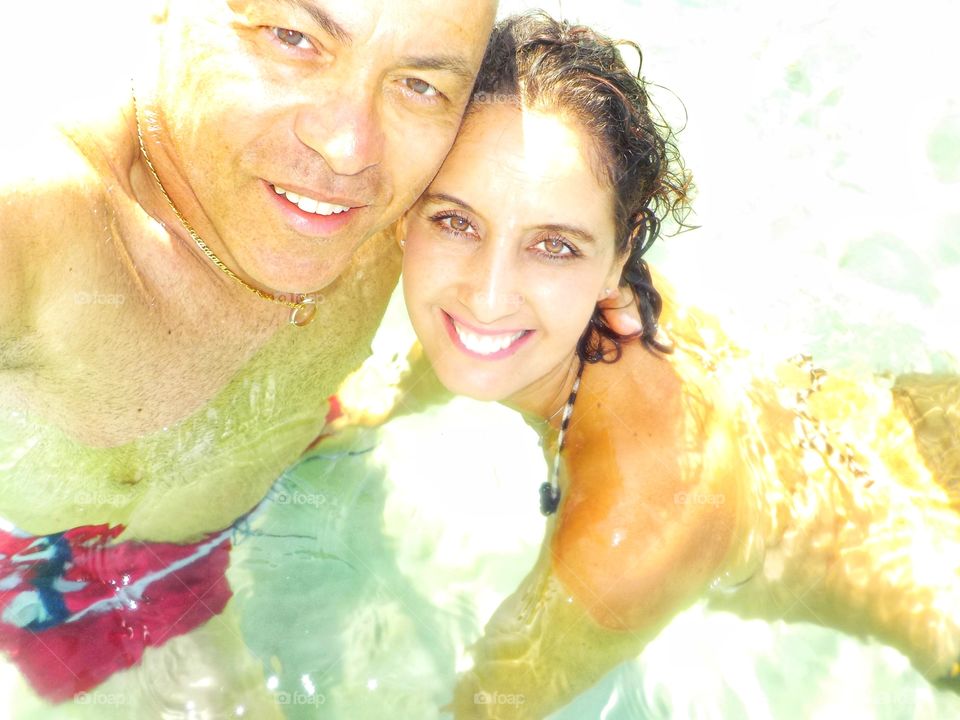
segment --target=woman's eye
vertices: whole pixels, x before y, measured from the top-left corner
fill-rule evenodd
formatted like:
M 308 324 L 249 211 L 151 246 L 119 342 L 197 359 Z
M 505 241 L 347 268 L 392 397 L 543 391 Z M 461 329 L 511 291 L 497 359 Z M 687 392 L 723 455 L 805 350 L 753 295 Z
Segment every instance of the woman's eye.
M 310 49 L 313 47 L 309 39 L 304 33 L 286 28 L 274 27 L 272 30 L 275 36 L 282 42 L 292 47 L 303 49 Z
M 460 235 L 475 234 L 472 224 L 467 218 L 457 215 L 440 213 L 430 218 L 440 229 Z
M 564 241 L 558 238 L 548 238 L 538 243 L 536 247 L 542 247 L 545 254 L 558 257 L 573 255 L 574 253 L 570 246 Z
M 451 217 L 449 220 L 449 224 L 452 229 L 461 232 L 466 232 L 470 230 L 470 223 L 465 218 L 457 217 Z
M 439 91 L 434 86 L 427 82 L 418 78 L 405 78 L 402 83 L 413 93 L 427 97 L 435 97 L 439 95 Z

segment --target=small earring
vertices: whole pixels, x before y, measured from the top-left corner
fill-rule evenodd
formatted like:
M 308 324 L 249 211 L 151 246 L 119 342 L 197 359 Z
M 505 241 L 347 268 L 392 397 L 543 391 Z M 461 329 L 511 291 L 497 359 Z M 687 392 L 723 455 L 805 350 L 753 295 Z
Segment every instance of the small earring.
M 401 236 L 401 237 L 398 238 L 398 246 L 402 251 L 405 247 L 405 242 L 406 242 L 405 238 Z
M 609 288 L 605 288 L 603 292 L 603 296 L 606 297 L 608 297 L 611 293 L 611 289 Z

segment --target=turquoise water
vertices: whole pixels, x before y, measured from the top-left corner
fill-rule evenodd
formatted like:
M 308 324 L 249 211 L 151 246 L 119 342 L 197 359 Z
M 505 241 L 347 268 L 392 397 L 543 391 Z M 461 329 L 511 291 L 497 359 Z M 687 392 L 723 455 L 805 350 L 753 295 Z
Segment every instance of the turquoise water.
M 719 315 L 733 337 L 760 354 L 779 359 L 805 349 L 828 367 L 881 372 L 960 370 L 960 339 L 954 318 L 960 306 L 960 91 L 941 82 L 943 69 L 960 66 L 949 29 L 950 3 L 933 1 L 913 6 L 910 14 L 860 3 L 812 2 L 786 10 L 767 2 L 562 2 L 546 8 L 640 42 L 647 79 L 663 86 L 657 99 L 666 117 L 685 126 L 680 145 L 699 185 L 695 231 L 665 240 L 652 259 L 687 298 Z M 460 399 L 422 415 L 401 418 L 345 444 L 370 453 L 318 459 L 290 474 L 291 487 L 330 498 L 316 512 L 286 506 L 291 526 L 318 533 L 325 556 L 301 591 L 316 598 L 310 638 L 285 647 L 291 660 L 278 678 L 283 688 L 303 688 L 302 668 L 318 668 L 309 680 L 327 699 L 322 714 L 300 707 L 290 717 L 430 718 L 448 698 L 455 668 L 493 610 L 517 585 L 535 559 L 544 527 L 535 507 L 535 490 L 546 472 L 532 433 L 505 409 Z M 697 606 L 677 617 L 637 660 L 624 664 L 554 717 L 562 720 L 649 718 L 960 718 L 960 698 L 933 690 L 897 651 L 814 626 L 746 621 Z M 391 358 L 411 341 L 401 306 L 392 306 L 369 367 L 388 381 L 398 370 Z M 262 655 L 283 654 L 285 634 L 261 633 L 277 607 L 266 592 L 252 595 L 245 618 Z M 322 663 L 312 653 L 320 636 L 331 639 Z M 508 11 L 530 4 L 506 3 Z
M 773 3 L 723 1 L 560 3 L 544 7 L 639 42 L 644 52 L 644 74 L 663 87 L 657 98 L 666 117 L 686 126 L 679 143 L 699 185 L 695 231 L 668 239 L 655 250 L 653 260 L 688 299 L 720 316 L 733 337 L 757 352 L 778 359 L 806 349 L 827 367 L 886 372 L 959 370 L 960 338 L 954 319 L 960 304 L 960 93 L 942 81 L 944 70 L 960 66 L 949 28 L 950 2 L 924 2 L 904 12 L 863 3 L 811 2 L 785 10 Z M 363 590 L 359 607 L 349 603 L 335 623 L 346 658 L 334 664 L 330 717 L 429 717 L 447 697 L 452 668 L 498 603 L 514 589 L 536 557 L 543 525 L 535 510 L 535 489 L 546 472 L 531 433 L 509 411 L 459 399 L 424 416 L 397 419 L 377 433 L 377 450 L 348 462 L 352 502 L 368 509 L 369 528 L 341 522 L 337 527 L 356 544 L 345 555 L 367 558 L 356 572 Z M 960 698 L 933 690 L 897 651 L 821 628 L 748 621 L 697 606 L 679 616 L 636 661 L 626 663 L 554 717 L 566 720 L 645 718 L 960 718 Z M 373 367 L 391 377 L 393 353 L 410 339 L 401 309 L 393 307 Z M 297 476 L 308 487 L 323 488 L 324 460 Z M 529 3 L 505 3 L 511 10 Z
M 809 349 L 822 365 L 866 371 L 960 370 L 960 339 L 955 320 L 960 298 L 960 92 L 946 77 L 960 64 L 954 41 L 953 2 L 934 0 L 886 9 L 876 4 L 815 0 L 789 9 L 756 0 L 676 0 L 655 2 L 554 3 L 543 6 L 641 43 L 646 77 L 666 87 L 657 96 L 667 118 L 686 125 L 679 142 L 699 187 L 695 232 L 670 238 L 654 251 L 653 260 L 689 300 L 716 313 L 741 344 L 776 359 Z M 493 610 L 516 587 L 536 558 L 544 526 L 536 505 L 536 489 L 547 473 L 532 433 L 506 409 L 458 399 L 421 415 L 398 418 L 380 429 L 352 431 L 327 443 L 285 475 L 262 512 L 238 539 L 229 575 L 235 594 L 232 609 L 260 684 L 290 718 L 426 719 L 448 700 L 456 671 Z M 566 720 L 644 718 L 943 718 L 960 715 L 960 698 L 935 691 L 893 650 L 820 628 L 741 620 L 697 606 L 679 616 L 636 660 L 626 663 L 554 717 Z M 177 669 L 148 667 L 133 681 L 52 713 L 19 694 L 17 717 L 205 717 L 190 695 L 203 686 L 185 687 Z M 386 382 L 398 372 L 393 357 L 411 342 L 401 305 L 393 305 L 368 368 Z M 0 685 L 12 693 L 18 682 L 5 670 Z

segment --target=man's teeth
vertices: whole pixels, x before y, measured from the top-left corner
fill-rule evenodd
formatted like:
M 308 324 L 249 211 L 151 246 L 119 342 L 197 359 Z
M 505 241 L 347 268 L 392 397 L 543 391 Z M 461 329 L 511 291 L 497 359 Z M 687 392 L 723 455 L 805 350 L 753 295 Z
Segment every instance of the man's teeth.
M 478 335 L 473 333 L 454 322 L 454 326 L 460 340 L 466 348 L 478 354 L 487 355 L 498 352 L 510 346 L 523 335 L 524 331 L 503 335 Z
M 277 194 L 285 196 L 287 200 L 296 205 L 303 211 L 326 216 L 343 213 L 352 208 L 348 207 L 321 202 L 286 190 L 278 186 L 274 186 L 274 189 Z

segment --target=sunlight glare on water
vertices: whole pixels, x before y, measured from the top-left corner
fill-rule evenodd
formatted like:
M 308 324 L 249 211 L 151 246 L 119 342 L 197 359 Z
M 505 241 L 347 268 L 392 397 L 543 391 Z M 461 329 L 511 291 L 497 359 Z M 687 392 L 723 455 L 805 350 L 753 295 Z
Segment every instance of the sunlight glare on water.
M 960 297 L 960 85 L 944 81 L 945 70 L 959 67 L 953 0 L 922 0 L 909 6 L 817 0 L 789 6 L 758 0 L 544 1 L 543 8 L 641 45 L 643 69 L 666 120 L 683 129 L 678 143 L 698 186 L 692 232 L 664 239 L 650 257 L 685 299 L 715 314 L 739 344 L 774 360 L 809 350 L 825 366 L 885 372 L 960 370 L 960 339 L 955 320 Z M 259 674 L 244 679 L 278 701 L 286 718 L 426 720 L 449 700 L 455 672 L 470 666 L 466 649 L 536 560 L 544 528 L 535 492 L 548 473 L 532 431 L 507 409 L 460 398 L 421 414 L 400 417 L 378 430 L 350 430 L 286 473 L 263 511 L 237 540 L 229 574 L 236 620 Z M 622 664 L 596 687 L 553 715 L 553 720 L 668 718 L 774 718 L 845 717 L 931 720 L 960 715 L 960 699 L 932 689 L 897 651 L 818 627 L 743 620 L 696 605 L 676 618 L 638 658 Z M 191 717 L 175 667 L 146 665 L 143 674 L 111 689 L 140 699 L 136 717 Z M 0 691 L 20 718 L 123 717 L 130 707 L 65 705 L 54 714 L 26 693 L 11 667 L 0 663 Z M 399 297 L 394 298 L 368 364 L 389 379 L 394 356 L 405 354 L 413 338 Z M 503 0 L 502 14 L 535 6 L 522 0 Z M 174 658 L 203 667 L 187 643 Z M 236 704 L 236 717 L 260 717 L 246 701 Z

